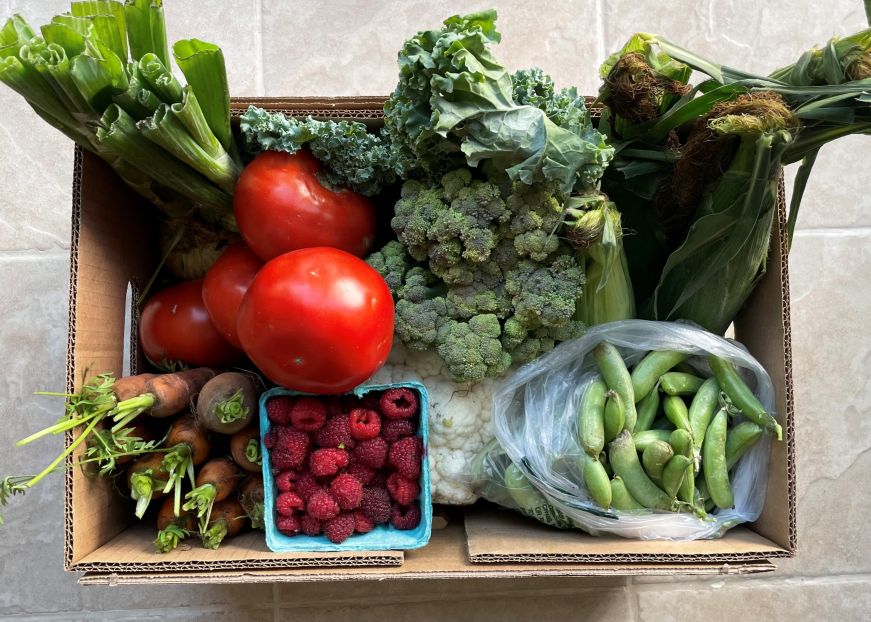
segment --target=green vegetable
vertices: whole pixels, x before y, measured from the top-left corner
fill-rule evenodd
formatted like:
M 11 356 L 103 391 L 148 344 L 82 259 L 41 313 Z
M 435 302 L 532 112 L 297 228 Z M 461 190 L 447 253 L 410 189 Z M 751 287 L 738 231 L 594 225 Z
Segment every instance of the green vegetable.
M 635 432 L 632 434 L 633 442 L 638 451 L 642 452 L 652 443 L 656 441 L 661 441 L 668 442 L 672 433 L 672 430 L 658 429 L 651 429 L 649 430 Z
M 693 398 L 689 408 L 688 413 L 694 449 L 697 454 L 700 450 L 708 426 L 718 405 L 720 389 L 716 379 L 712 377 L 705 380 Z
M 760 426 L 750 421 L 744 421 L 735 426 L 728 431 L 725 448 L 725 453 L 727 465 L 727 469 L 731 470 L 749 449 L 761 438 L 764 431 Z
M 612 499 L 612 491 L 609 476 L 601 462 L 597 459 L 586 455 L 581 459 L 584 461 L 583 470 L 584 483 L 590 496 L 598 505 L 604 509 L 609 509 Z
M 615 439 L 625 427 L 625 423 L 626 409 L 625 404 L 617 392 L 610 390 L 607 395 L 607 400 L 604 407 L 604 439 L 607 444 Z
M 740 409 L 747 418 L 766 429 L 775 433 L 778 440 L 782 440 L 782 429 L 770 412 L 769 414 L 753 393 L 740 377 L 731 362 L 711 354 L 708 359 L 720 387 L 734 406 Z
M 734 506 L 734 499 L 728 475 L 727 461 L 725 455 L 725 448 L 727 433 L 727 415 L 725 410 L 721 409 L 714 417 L 708 429 L 702 448 L 702 459 L 704 475 L 707 490 L 717 507 L 725 510 Z
M 678 454 L 673 456 L 668 462 L 662 472 L 662 480 L 663 488 L 669 496 L 673 499 L 677 497 L 678 491 L 681 487 L 686 476 L 692 477 L 692 459 L 686 456 Z
M 632 433 L 641 432 L 650 428 L 654 420 L 659 409 L 660 401 L 660 395 L 658 390 L 651 390 L 637 405 L 637 419 L 635 428 Z
M 611 490 L 611 506 L 616 509 L 621 510 L 632 510 L 645 509 L 644 506 L 637 502 L 631 495 L 626 487 L 625 483 L 619 476 L 615 476 L 610 482 Z
M 642 463 L 648 475 L 655 481 L 661 480 L 664 467 L 674 455 L 674 451 L 669 443 L 665 441 L 654 441 L 643 450 L 642 457 Z
M 625 429 L 618 438 L 611 444 L 609 454 L 611 464 L 615 474 L 623 480 L 631 496 L 647 508 L 654 509 L 671 510 L 673 506 L 672 500 L 646 474 L 638 458 L 637 452 L 632 440 L 632 435 Z
M 682 398 L 678 396 L 666 395 L 663 400 L 663 408 L 667 418 L 677 429 L 683 429 L 692 434 L 692 430 L 689 421 L 687 408 L 685 403 Z
M 637 420 L 637 414 L 631 378 L 622 357 L 617 348 L 606 342 L 602 342 L 596 345 L 592 352 L 597 365 L 609 388 L 617 393 L 623 402 L 626 411 L 625 418 L 625 428 L 632 433 Z
M 686 353 L 670 351 L 651 351 L 634 367 L 631 376 L 633 390 L 636 400 L 640 401 L 652 391 L 662 375 L 690 356 Z
M 577 432 L 580 445 L 589 456 L 597 457 L 603 451 L 605 440 L 604 417 L 605 401 L 608 390 L 602 378 L 597 378 L 588 388 L 584 396 L 577 421 Z
M 680 372 L 666 372 L 660 379 L 660 388 L 667 394 L 671 396 L 678 395 L 693 395 L 697 392 L 704 382 L 702 378 L 694 375 Z

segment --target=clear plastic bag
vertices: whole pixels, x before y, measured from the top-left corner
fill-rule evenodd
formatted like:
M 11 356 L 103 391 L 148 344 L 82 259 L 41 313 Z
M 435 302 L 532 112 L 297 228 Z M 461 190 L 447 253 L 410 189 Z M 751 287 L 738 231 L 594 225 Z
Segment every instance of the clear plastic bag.
M 732 362 L 768 412 L 774 413 L 774 390 L 767 372 L 741 345 L 686 323 L 628 320 L 592 327 L 583 337 L 565 343 L 509 376 L 499 387 L 493 397 L 493 422 L 496 439 L 479 454 L 472 478 L 477 493 L 491 501 L 522 512 L 554 526 L 577 528 L 594 535 L 610 534 L 637 539 L 693 540 L 721 537 L 730 527 L 758 519 L 765 499 L 770 438 L 767 432 L 739 461 L 730 474 L 735 506 L 702 519 L 688 512 L 602 510 L 588 495 L 581 472 L 584 456 L 576 435 L 576 417 L 582 398 L 598 372 L 591 350 L 603 340 L 617 347 L 629 367 L 651 350 L 674 350 L 694 355 L 685 362 L 707 376 L 711 375 L 705 357 L 711 353 Z

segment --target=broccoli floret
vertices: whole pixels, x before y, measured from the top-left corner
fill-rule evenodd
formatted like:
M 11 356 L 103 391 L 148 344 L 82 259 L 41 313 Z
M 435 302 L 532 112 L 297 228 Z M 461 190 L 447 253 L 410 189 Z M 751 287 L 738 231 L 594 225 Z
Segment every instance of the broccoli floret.
M 571 253 L 558 256 L 550 265 L 544 265 L 528 260 L 521 261 L 517 268 L 506 274 L 506 290 L 512 297 L 515 315 L 522 323 L 533 328 L 538 326 L 559 327 L 571 320 L 576 308 L 576 303 L 583 291 L 584 273 L 577 260 Z
M 502 329 L 498 318 L 492 314 L 482 314 L 472 318 L 467 322 L 452 321 L 444 324 L 439 331 L 437 352 L 445 363 L 448 373 L 455 382 L 474 382 L 488 376 L 498 376 L 505 372 L 511 364 L 511 356 L 503 350 L 499 337 Z
M 405 276 L 412 263 L 405 247 L 397 241 L 390 241 L 382 249 L 369 255 L 367 261 L 385 280 L 393 293 L 404 283 Z
M 513 214 L 509 226 L 509 231 L 514 237 L 514 245 L 517 252 L 521 257 L 528 257 L 539 262 L 545 261 L 549 255 L 560 249 L 560 240 L 556 233 L 563 219 L 562 206 L 556 196 L 543 185 L 528 186 L 517 183 L 507 203 Z
M 395 318 L 394 329 L 396 334 L 408 348 L 416 350 L 425 350 L 434 346 L 437 342 L 439 330 L 446 322 L 451 321 L 448 317 L 448 305 L 443 297 L 436 297 L 431 299 L 423 300 L 418 303 L 403 299 L 397 301 L 395 307 Z

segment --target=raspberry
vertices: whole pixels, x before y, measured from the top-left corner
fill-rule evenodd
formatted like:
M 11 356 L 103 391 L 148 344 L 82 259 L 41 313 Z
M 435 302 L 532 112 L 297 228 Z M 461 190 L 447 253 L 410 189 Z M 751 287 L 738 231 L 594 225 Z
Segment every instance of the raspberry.
M 358 480 L 363 485 L 369 485 L 375 474 L 375 470 L 362 464 L 356 460 L 356 457 L 352 455 L 352 458 L 349 465 L 346 469 L 345 472 Z
M 318 536 L 321 532 L 321 521 L 308 514 L 303 514 L 299 520 L 302 533 L 309 536 Z
M 321 520 L 328 520 L 338 515 L 339 509 L 338 505 L 334 497 L 328 492 L 324 490 L 318 490 L 313 493 L 309 499 L 307 505 L 307 513 L 314 518 Z
M 298 473 L 295 483 L 295 491 L 303 501 L 308 502 L 308 501 L 313 493 L 321 488 L 313 476 L 310 472 L 304 472 L 299 474 Z
M 267 414 L 270 421 L 278 425 L 290 425 L 291 421 L 290 415 L 295 399 L 289 396 L 277 396 L 269 400 L 266 405 Z
M 343 513 L 325 522 L 323 526 L 323 532 L 330 541 L 338 545 L 354 533 L 355 521 L 352 513 Z
M 343 449 L 330 448 L 316 449 L 311 455 L 310 464 L 310 471 L 316 477 L 328 477 L 334 475 L 349 465 L 349 454 Z
M 355 524 L 355 531 L 358 533 L 368 533 L 374 529 L 374 524 L 372 520 L 368 518 L 362 510 L 358 510 L 353 513 Z
M 349 418 L 349 430 L 352 437 L 357 440 L 368 440 L 378 436 L 381 431 L 381 419 L 377 412 L 367 409 L 357 408 L 350 411 Z
M 328 419 L 341 414 L 349 409 L 344 408 L 342 397 L 334 396 L 336 397 L 322 397 Z
M 403 477 L 398 473 L 392 473 L 387 479 L 386 486 L 390 494 L 397 503 L 401 505 L 408 505 L 414 501 L 418 496 L 420 492 L 420 488 L 417 480 L 407 479 Z
M 382 425 L 381 436 L 389 443 L 393 443 L 401 438 L 414 435 L 415 431 L 415 427 L 410 420 L 403 419 L 397 420 L 388 420 Z
M 266 448 L 271 451 L 276 445 L 278 436 L 277 429 L 274 425 L 264 436 L 263 442 Z
M 413 504 L 405 506 L 397 505 L 392 506 L 390 514 L 390 523 L 396 528 L 402 530 L 408 530 L 417 527 L 421 519 L 421 514 L 419 504 L 415 501 Z
M 273 449 L 270 454 L 272 465 L 282 470 L 287 469 L 299 469 L 305 463 L 310 445 L 310 439 L 304 432 L 287 427 L 274 429 L 277 435 Z
M 361 509 L 365 516 L 370 519 L 373 523 L 378 524 L 386 523 L 390 520 L 391 512 L 390 496 L 386 490 L 382 488 L 365 488 L 361 502 Z
M 275 503 L 276 511 L 281 515 L 286 517 L 291 516 L 305 507 L 305 502 L 301 499 L 299 495 L 293 492 L 281 492 L 276 498 Z
M 384 464 L 387 454 L 388 446 L 385 440 L 379 436 L 369 440 L 359 442 L 355 448 L 353 453 L 359 463 L 365 466 L 375 469 L 381 468 Z
M 330 491 L 336 499 L 341 510 L 352 510 L 359 507 L 363 493 L 363 488 L 361 483 L 356 478 L 346 473 L 337 476 L 330 484 Z
M 347 449 L 353 448 L 355 444 L 350 432 L 349 423 L 349 416 L 345 414 L 339 414 L 328 419 L 324 425 L 317 433 L 316 442 L 319 447 L 328 448 L 337 448 L 341 446 Z
M 418 399 L 414 392 L 407 388 L 387 389 L 382 395 L 380 401 L 380 408 L 383 415 L 390 419 L 406 419 L 410 418 L 417 412 L 418 406 Z
M 368 486 L 372 488 L 377 488 L 386 489 L 386 485 L 387 475 L 384 471 L 380 470 L 376 470 Z
M 357 407 L 364 408 L 377 411 L 380 410 L 380 403 L 381 395 L 376 392 L 371 392 L 362 396 L 359 400 Z
M 276 518 L 276 526 L 279 531 L 285 535 L 292 536 L 297 535 L 300 531 L 300 520 L 294 516 L 280 516 Z
M 391 445 L 388 456 L 388 463 L 395 468 L 404 477 L 411 479 L 417 479 L 420 474 L 421 465 L 420 442 L 417 437 L 407 437 L 398 440 Z
M 322 427 L 326 420 L 326 407 L 320 400 L 309 397 L 302 397 L 295 403 L 290 412 L 290 416 L 293 426 L 300 430 L 308 432 L 316 431 Z
M 285 470 L 278 473 L 275 477 L 276 486 L 279 492 L 288 492 L 295 491 L 296 487 L 296 482 L 298 475 L 294 470 Z

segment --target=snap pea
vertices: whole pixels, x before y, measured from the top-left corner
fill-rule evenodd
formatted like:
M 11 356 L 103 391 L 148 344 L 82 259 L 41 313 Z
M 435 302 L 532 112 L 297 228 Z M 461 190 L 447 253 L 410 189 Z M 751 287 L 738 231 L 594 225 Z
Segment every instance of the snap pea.
M 712 417 L 717 408 L 720 389 L 716 378 L 712 377 L 705 380 L 694 397 L 689 407 L 688 414 L 694 449 L 697 454 L 700 452 L 705 433 Z
M 631 377 L 627 369 L 622 357 L 616 347 L 606 342 L 600 342 L 593 350 L 593 355 L 608 387 L 619 394 L 623 402 L 625 410 L 625 427 L 631 432 L 635 427 L 637 416 L 635 405 L 635 399 Z
M 651 429 L 656 430 L 668 430 L 670 431 L 674 429 L 674 425 L 665 417 L 660 417 L 655 419 L 653 425 L 652 423 Z
M 604 415 L 605 402 L 608 389 L 604 381 L 600 377 L 590 385 L 585 394 L 582 402 L 578 418 L 577 431 L 579 443 L 586 453 L 591 456 L 597 456 L 603 451 L 605 442 Z
M 676 429 L 670 433 L 668 441 L 676 454 L 684 455 L 688 457 L 693 457 L 692 453 L 692 438 L 689 432 L 684 429 Z
M 625 422 L 626 410 L 622 399 L 618 393 L 612 390 L 608 392 L 604 408 L 604 438 L 605 442 L 610 442 L 615 439 L 620 432 L 625 428 Z
M 672 509 L 673 504 L 671 499 L 651 480 L 645 472 L 640 461 L 630 433 L 625 429 L 611 444 L 609 450 L 610 461 L 615 474 L 623 479 L 630 494 L 640 503 L 646 507 L 667 510 Z
M 703 468 L 707 490 L 717 507 L 724 509 L 733 507 L 734 499 L 729 479 L 725 451 L 727 432 L 727 415 L 725 409 L 720 409 L 713 418 L 708 428 L 702 448 L 702 458 Z
M 696 375 L 680 372 L 667 372 L 660 377 L 660 387 L 667 395 L 692 395 L 696 393 L 702 385 L 704 380 Z
M 755 423 L 748 421 L 744 421 L 730 429 L 727 434 L 725 449 L 727 467 L 730 471 L 740 459 L 761 437 L 763 433 L 763 429 Z
M 678 429 L 685 429 L 692 437 L 692 432 L 689 421 L 687 408 L 685 403 L 680 396 L 667 395 L 663 400 L 663 408 L 667 418 Z
M 652 390 L 636 405 L 637 415 L 637 421 L 632 433 L 648 430 L 653 422 L 660 406 L 660 395 L 658 390 Z
M 658 429 L 653 429 L 634 433 L 632 435 L 635 446 L 638 451 L 643 452 L 653 441 L 664 441 L 668 442 L 672 433 L 670 430 Z
M 674 451 L 669 443 L 665 441 L 653 441 L 642 453 L 642 463 L 648 475 L 655 481 L 661 480 L 664 467 L 674 455 Z
M 544 497 L 531 483 L 521 470 L 513 463 L 506 468 L 503 477 L 505 486 L 513 500 L 521 509 L 529 511 L 549 503 Z
M 696 495 L 702 502 L 702 506 L 706 512 L 710 512 L 716 507 L 713 501 L 710 497 L 707 490 L 707 486 L 704 479 L 704 475 L 701 474 L 695 478 Z
M 678 497 L 680 500 L 693 506 L 703 507 L 695 501 L 695 481 L 694 464 L 691 463 L 686 470 L 678 491 Z
M 592 458 L 588 456 L 584 456 L 584 463 L 583 470 L 584 482 L 588 492 L 593 500 L 603 509 L 607 509 L 611 506 L 612 498 L 612 493 L 610 483 L 610 479 L 602 463 L 596 458 Z
M 634 368 L 631 374 L 631 378 L 635 399 L 638 403 L 651 392 L 661 376 L 691 355 L 672 351 L 652 351 L 647 354 Z
M 610 481 L 611 493 L 611 506 L 616 509 L 621 510 L 632 510 L 645 509 L 644 506 L 637 502 L 628 491 L 624 482 L 618 475 Z
M 676 498 L 679 489 L 687 473 L 688 468 L 692 468 L 692 459 L 683 455 L 677 454 L 672 457 L 665 466 L 662 472 L 662 486 L 665 491 L 672 499 Z
M 603 451 L 597 458 L 604 468 L 609 478 L 613 476 L 613 471 L 608 460 L 607 456 L 604 451 Z
M 708 359 L 712 370 L 722 390 L 733 404 L 751 421 L 775 433 L 778 440 L 782 440 L 782 429 L 771 413 L 767 412 L 761 403 L 740 377 L 732 364 L 724 359 L 711 354 Z

